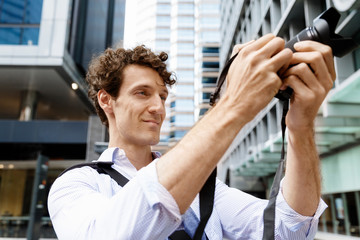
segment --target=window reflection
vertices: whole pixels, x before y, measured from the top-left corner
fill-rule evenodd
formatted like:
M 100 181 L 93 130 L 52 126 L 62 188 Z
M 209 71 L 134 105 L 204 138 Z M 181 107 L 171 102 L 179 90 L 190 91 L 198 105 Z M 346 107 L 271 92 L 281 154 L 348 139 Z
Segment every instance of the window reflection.
M 0 0 L 0 44 L 25 45 L 38 45 L 39 32 L 41 17 L 42 6 L 43 0 Z

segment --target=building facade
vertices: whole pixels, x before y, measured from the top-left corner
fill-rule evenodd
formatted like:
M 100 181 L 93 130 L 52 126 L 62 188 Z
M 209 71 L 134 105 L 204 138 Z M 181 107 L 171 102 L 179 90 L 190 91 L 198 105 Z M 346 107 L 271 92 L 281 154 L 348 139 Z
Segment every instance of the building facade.
M 329 207 L 322 216 L 319 231 L 334 234 L 340 234 L 359 237 L 360 215 L 360 181 L 358 171 L 360 164 L 360 101 L 359 97 L 360 83 L 360 48 L 341 58 L 335 58 L 337 77 L 333 88 L 324 102 L 316 118 L 315 125 L 315 137 L 318 151 L 320 156 L 323 181 L 322 196 Z M 353 37 L 358 43 L 360 39 L 360 16 L 359 1 L 347 1 L 273 0 L 221 1 L 221 42 L 220 61 L 222 66 L 230 55 L 234 44 L 243 43 L 272 32 L 288 41 L 307 26 L 312 26 L 314 19 L 322 12 L 334 5 L 341 13 L 341 17 L 335 32 L 344 36 Z M 234 186 L 256 195 L 265 197 L 268 192 L 280 158 L 281 144 L 281 130 L 280 123 L 281 119 L 282 103 L 275 99 L 241 130 L 219 165 L 219 177 Z M 341 235 L 336 235 L 337 239 L 341 239 Z
M 219 46 L 220 36 L 219 32 L 220 22 L 219 8 L 220 4 L 218 0 L 149 0 L 138 0 L 136 3 L 136 21 L 136 35 L 134 43 L 127 43 L 132 46 L 143 44 L 157 52 L 164 51 L 168 53 L 169 57 L 168 62 L 169 70 L 174 72 L 178 83 L 170 89 L 170 93 L 166 103 L 166 108 L 167 116 L 162 126 L 161 133 L 160 143 L 152 148 L 163 153 L 164 153 L 187 133 L 198 119 L 202 115 L 209 109 L 209 96 L 215 87 L 219 64 Z
M 55 237 L 47 214 L 46 197 L 50 186 L 61 171 L 74 164 L 96 156 L 94 152 L 94 141 L 105 141 L 106 132 L 97 119 L 94 109 L 87 96 L 87 88 L 84 78 L 88 64 L 94 54 L 98 54 L 111 46 L 123 43 L 125 0 L 110 0 L 106 1 L 92 0 L 23 0 L 19 1 L 1 0 L 0 5 L 0 120 L 0 148 L 2 153 L 0 160 L 0 237 L 25 237 L 28 225 L 34 217 L 32 206 L 35 202 L 41 209 L 41 215 L 37 223 L 42 223 L 40 237 Z M 43 179 L 38 188 L 46 192 L 41 198 L 34 185 L 40 174 L 46 174 L 47 178 Z M 46 158 L 40 172 L 36 171 L 38 162 Z
M 195 123 L 207 112 L 210 107 L 209 103 L 210 101 L 210 95 L 215 89 L 219 71 L 220 33 L 220 0 L 195 0 L 195 56 L 194 79 L 194 102 L 195 106 L 194 113 Z
M 174 144 L 184 136 L 194 124 L 194 64 L 195 66 L 194 54 L 195 50 L 194 41 L 195 36 L 194 31 L 195 20 L 194 15 L 195 9 L 194 0 L 171 0 L 171 32 L 170 65 L 170 69 L 176 73 L 177 79 L 177 84 L 173 88 L 171 92 L 170 99 L 171 106 L 170 111 L 170 144 Z
M 169 63 L 170 57 L 171 17 L 171 0 L 137 0 L 135 3 L 136 10 L 134 14 L 136 14 L 136 29 L 132 29 L 135 33 L 135 38 L 134 42 L 126 43 L 130 46 L 134 47 L 137 45 L 144 45 L 157 53 L 162 52 L 162 51 L 168 53 L 169 57 L 167 62 Z M 164 153 L 169 149 L 170 127 L 170 102 L 171 96 L 165 101 L 166 112 L 167 114 L 162 126 L 160 134 L 160 142 L 155 146 L 153 146 L 153 150 Z

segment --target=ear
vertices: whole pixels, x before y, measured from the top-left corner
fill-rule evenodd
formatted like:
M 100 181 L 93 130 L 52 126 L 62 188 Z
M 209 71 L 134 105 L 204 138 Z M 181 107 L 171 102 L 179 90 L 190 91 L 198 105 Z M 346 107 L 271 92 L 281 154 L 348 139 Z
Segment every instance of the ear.
M 102 108 L 105 113 L 109 114 L 113 113 L 113 111 L 112 104 L 111 104 L 113 99 L 112 98 L 105 90 L 102 89 L 98 91 L 97 96 L 100 107 Z

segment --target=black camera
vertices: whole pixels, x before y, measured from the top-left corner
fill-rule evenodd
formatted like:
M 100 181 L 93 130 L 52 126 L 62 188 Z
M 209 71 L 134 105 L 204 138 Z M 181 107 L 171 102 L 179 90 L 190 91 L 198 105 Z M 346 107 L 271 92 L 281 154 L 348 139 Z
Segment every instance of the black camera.
M 334 8 L 332 7 L 327 10 L 319 15 L 313 22 L 313 27 L 308 27 L 300 32 L 293 38 L 285 44 L 285 47 L 290 48 L 294 53 L 295 51 L 293 47 L 295 43 L 300 41 L 307 40 L 311 40 L 323 43 L 331 47 L 334 56 L 341 57 L 349 53 L 358 47 L 358 44 L 351 38 L 346 38 L 339 35 L 335 33 L 335 29 L 340 18 L 340 13 Z M 280 90 L 275 97 L 281 100 L 287 100 L 291 97 L 293 90 L 289 87 L 284 90 Z

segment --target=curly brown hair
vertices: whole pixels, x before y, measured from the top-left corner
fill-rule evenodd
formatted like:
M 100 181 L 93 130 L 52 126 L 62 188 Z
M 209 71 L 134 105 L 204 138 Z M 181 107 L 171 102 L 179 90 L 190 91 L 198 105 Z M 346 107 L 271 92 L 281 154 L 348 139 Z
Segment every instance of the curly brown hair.
M 134 49 L 127 49 L 122 48 L 114 49 L 109 48 L 105 50 L 103 54 L 95 58 L 90 62 L 88 71 L 86 76 L 86 80 L 89 86 L 88 95 L 93 102 L 96 110 L 103 124 L 109 127 L 109 123 L 104 111 L 100 106 L 97 98 L 97 94 L 99 90 L 103 89 L 113 97 L 116 98 L 118 96 L 122 81 L 124 68 L 129 65 L 133 64 L 150 67 L 159 73 L 160 76 L 163 80 L 165 85 L 172 86 L 176 81 L 175 77 L 171 72 L 167 71 L 165 62 L 168 58 L 168 55 L 164 52 L 162 52 L 158 55 L 153 52 L 148 48 L 143 45 L 135 47 Z

